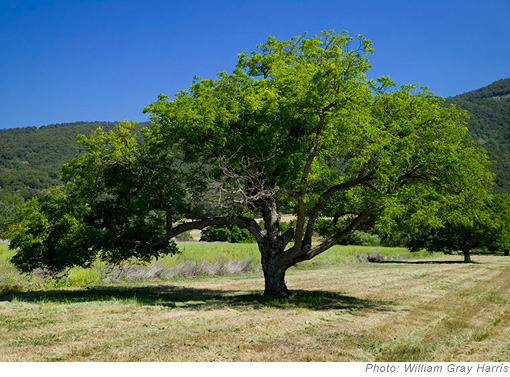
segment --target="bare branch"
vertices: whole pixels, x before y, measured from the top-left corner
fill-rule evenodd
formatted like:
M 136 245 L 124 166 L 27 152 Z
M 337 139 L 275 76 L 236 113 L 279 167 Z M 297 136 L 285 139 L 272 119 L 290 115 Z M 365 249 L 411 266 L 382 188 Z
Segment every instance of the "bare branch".
M 336 234 L 322 242 L 321 244 L 313 248 L 306 252 L 304 260 L 309 260 L 330 248 L 351 234 L 356 230 L 361 229 L 365 229 L 370 226 L 370 223 L 364 223 L 370 215 L 374 210 L 375 208 L 369 207 L 358 215 L 348 226 L 341 231 L 336 233 Z
M 324 108 L 318 111 L 319 115 L 319 122 L 316 129 L 314 140 L 312 141 L 312 145 L 303 170 L 301 181 L 301 188 L 297 197 L 297 220 L 295 236 L 295 247 L 298 251 L 301 249 L 302 241 L 306 219 L 305 208 L 305 204 L 303 198 L 306 192 L 309 175 L 311 171 L 312 164 L 318 152 L 318 147 L 319 141 L 325 122 L 326 113 L 334 106 L 334 101 Z
M 333 186 L 327 190 L 321 195 L 312 212 L 309 218 L 304 238 L 304 243 L 311 243 L 311 240 L 315 223 L 319 214 L 320 210 L 325 202 L 335 194 L 339 192 L 344 191 L 359 185 L 367 182 L 373 177 L 374 173 L 373 171 L 369 174 L 365 176 L 365 169 L 362 169 L 359 173 L 357 177 L 353 180 L 341 183 Z

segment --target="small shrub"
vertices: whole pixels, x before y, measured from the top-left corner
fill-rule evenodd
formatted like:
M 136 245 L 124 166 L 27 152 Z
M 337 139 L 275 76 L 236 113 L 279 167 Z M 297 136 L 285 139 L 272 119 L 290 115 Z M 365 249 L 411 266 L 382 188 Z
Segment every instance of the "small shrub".
M 342 245 L 365 246 L 380 246 L 382 241 L 380 235 L 372 234 L 367 232 L 359 231 L 355 231 L 355 232 L 343 240 L 338 244 Z M 325 238 L 332 236 L 336 232 L 339 225 L 334 223 L 332 220 L 328 219 L 319 218 L 317 221 L 316 230 L 317 234 L 322 237 Z
M 387 247 L 406 247 L 408 244 L 410 240 L 410 234 L 403 232 L 393 232 L 395 233 L 388 234 L 384 234 L 382 237 L 381 245 Z
M 232 225 L 228 226 L 212 226 L 202 231 L 200 241 L 211 242 L 215 242 L 244 243 L 249 243 L 254 242 L 254 238 L 252 234 L 245 228 L 241 228 L 236 225 Z
M 346 245 L 369 246 L 381 246 L 381 240 L 380 236 L 361 231 L 356 231 L 340 243 Z

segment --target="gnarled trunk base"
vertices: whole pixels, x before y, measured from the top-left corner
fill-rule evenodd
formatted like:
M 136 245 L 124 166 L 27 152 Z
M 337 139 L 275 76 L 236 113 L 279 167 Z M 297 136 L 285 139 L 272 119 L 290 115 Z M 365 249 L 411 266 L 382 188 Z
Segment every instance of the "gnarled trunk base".
M 285 271 L 278 271 L 272 274 L 264 274 L 265 278 L 265 285 L 264 296 L 267 296 L 279 298 L 287 298 L 291 296 L 291 294 L 287 287 L 285 283 L 284 277 Z
M 278 265 L 276 260 L 270 260 L 262 263 L 263 273 L 264 271 L 265 285 L 264 296 L 267 296 L 279 298 L 288 298 L 291 294 L 287 287 L 285 283 L 285 275 L 286 269 Z

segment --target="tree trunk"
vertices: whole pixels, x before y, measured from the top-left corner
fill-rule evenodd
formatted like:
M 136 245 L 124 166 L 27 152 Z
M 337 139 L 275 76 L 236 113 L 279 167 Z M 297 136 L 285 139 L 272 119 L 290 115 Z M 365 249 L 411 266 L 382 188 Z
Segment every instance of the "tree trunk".
M 281 259 L 278 246 L 267 242 L 259 246 L 261 253 L 261 261 L 265 282 L 264 296 L 270 296 L 280 298 L 286 298 L 290 297 L 290 292 L 285 283 L 285 273 L 288 267 L 283 265 Z
M 286 268 L 282 268 L 267 266 L 267 264 L 265 268 L 263 264 L 264 277 L 265 279 L 265 285 L 264 296 L 268 296 L 280 298 L 287 298 L 291 295 L 285 283 L 285 276 Z
M 471 262 L 470 251 L 471 250 L 465 250 L 463 251 L 464 257 L 464 262 Z
M 258 244 L 261 255 L 261 262 L 265 280 L 265 285 L 264 296 L 269 296 L 281 298 L 287 298 L 291 295 L 285 283 L 285 273 L 289 265 L 284 264 L 282 256 L 286 245 L 281 236 L 279 227 L 280 217 L 277 210 L 277 206 L 275 201 L 269 200 L 264 203 L 262 210 L 264 223 L 263 239 Z

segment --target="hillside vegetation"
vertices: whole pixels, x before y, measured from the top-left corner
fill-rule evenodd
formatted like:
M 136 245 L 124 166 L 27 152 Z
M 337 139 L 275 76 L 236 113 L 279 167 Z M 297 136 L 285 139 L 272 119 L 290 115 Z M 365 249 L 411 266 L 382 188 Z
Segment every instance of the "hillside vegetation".
M 7 129 L 0 130 L 0 187 L 19 194 L 25 199 L 38 196 L 46 190 L 61 183 L 61 165 L 81 151 L 80 147 L 74 143 L 76 133 L 88 134 L 99 127 L 106 129 L 111 129 L 115 123 L 103 122 L 78 122 L 72 123 L 51 125 L 38 128 L 34 127 Z
M 39 196 L 50 188 L 61 184 L 61 165 L 84 150 L 82 146 L 75 144 L 75 137 L 77 133 L 88 135 L 98 128 L 111 131 L 117 122 L 76 122 L 74 123 L 55 124 L 46 126 L 5 129 L 0 129 L 0 189 L 19 194 L 26 200 L 35 196 Z M 141 123 L 140 128 L 148 124 Z
M 468 123 L 469 132 L 478 145 L 486 149 L 490 158 L 496 162 L 491 169 L 496 173 L 495 186 L 495 191 L 500 192 L 510 192 L 510 79 L 504 79 L 495 82 L 485 87 L 447 99 L 447 102 L 452 103 L 467 111 L 470 116 Z

